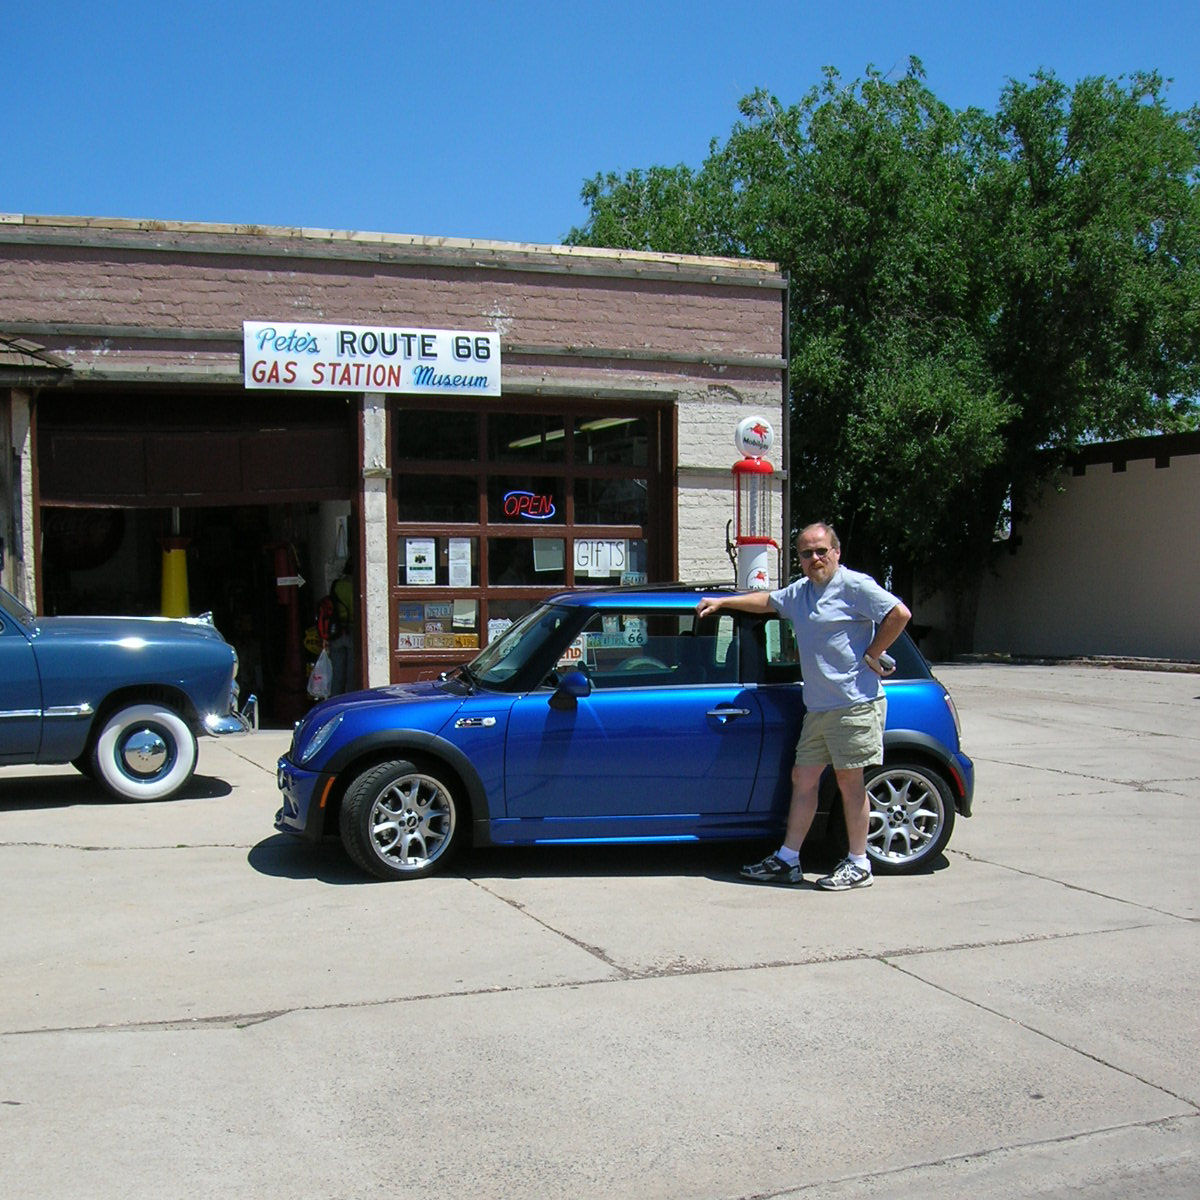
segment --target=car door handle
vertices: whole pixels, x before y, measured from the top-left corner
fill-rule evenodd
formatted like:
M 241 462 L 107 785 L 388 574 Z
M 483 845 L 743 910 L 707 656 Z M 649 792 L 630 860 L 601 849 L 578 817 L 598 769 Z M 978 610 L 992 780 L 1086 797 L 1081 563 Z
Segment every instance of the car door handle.
M 744 708 L 723 707 L 707 711 L 707 716 L 715 718 L 725 724 L 730 718 L 742 717 L 751 715 L 751 710 Z

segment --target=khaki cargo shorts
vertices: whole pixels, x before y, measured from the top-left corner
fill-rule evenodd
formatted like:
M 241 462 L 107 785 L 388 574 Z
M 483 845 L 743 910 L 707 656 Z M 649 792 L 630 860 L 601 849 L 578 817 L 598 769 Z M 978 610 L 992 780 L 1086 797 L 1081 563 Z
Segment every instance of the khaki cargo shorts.
M 882 694 L 877 700 L 826 711 L 806 713 L 795 755 L 796 766 L 833 765 L 835 769 L 865 768 L 883 762 L 883 734 L 886 716 L 886 699 Z

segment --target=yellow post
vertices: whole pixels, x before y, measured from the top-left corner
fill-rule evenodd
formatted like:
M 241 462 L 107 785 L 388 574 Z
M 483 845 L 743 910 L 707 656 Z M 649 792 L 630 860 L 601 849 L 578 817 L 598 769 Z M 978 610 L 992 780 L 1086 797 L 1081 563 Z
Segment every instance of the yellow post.
M 186 554 L 187 538 L 164 538 L 163 544 L 161 602 L 162 615 L 169 617 L 184 617 L 190 615 Z

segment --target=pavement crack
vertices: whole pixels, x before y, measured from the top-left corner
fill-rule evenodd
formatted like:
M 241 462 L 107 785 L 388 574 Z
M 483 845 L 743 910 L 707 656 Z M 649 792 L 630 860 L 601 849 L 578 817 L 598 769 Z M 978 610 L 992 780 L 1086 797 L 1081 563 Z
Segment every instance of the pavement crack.
M 502 895 L 482 883 L 477 878 L 469 881 L 486 894 L 506 905 L 549 932 L 595 958 L 624 978 L 634 977 L 631 971 L 617 962 L 601 948 L 574 936 L 529 912 L 527 908 L 517 901 Z
M 1027 869 L 996 861 L 971 852 L 948 847 L 947 853 L 959 856 L 968 861 L 987 865 L 1019 875 L 1060 886 L 1066 889 L 1139 909 L 1178 921 L 1193 922 L 1195 918 L 1124 897 L 1117 896 L 1092 888 Z
M 883 964 L 913 980 L 938 991 L 978 1010 L 1010 1023 L 1071 1053 L 1136 1081 L 1191 1108 L 1194 1115 L 1200 1115 L 1200 1106 L 1195 1098 L 1183 1095 L 1138 1073 L 1073 1044 L 1037 1026 L 930 979 L 893 961 L 879 959 Z
M 1010 1156 L 1016 1152 L 1066 1146 L 1129 1130 L 1146 1129 L 1166 1129 L 1196 1118 L 1187 1115 L 1128 1122 L 1089 1129 L 1050 1138 L 1025 1140 L 878 1170 L 825 1178 L 809 1183 L 741 1196 L 736 1200 L 780 1200 L 785 1197 L 799 1196 L 843 1185 L 864 1185 L 872 1181 L 899 1180 L 907 1175 L 928 1169 L 959 1166 L 983 1161 L 997 1155 Z

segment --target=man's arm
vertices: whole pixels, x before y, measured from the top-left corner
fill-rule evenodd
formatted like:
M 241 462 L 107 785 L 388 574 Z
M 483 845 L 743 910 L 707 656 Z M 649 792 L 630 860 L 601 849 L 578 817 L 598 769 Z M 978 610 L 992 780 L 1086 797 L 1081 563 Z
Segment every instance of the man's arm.
M 723 610 L 729 610 L 753 613 L 766 613 L 774 611 L 768 591 L 750 591 L 748 592 L 703 598 L 697 606 L 697 613 L 701 619 Z
M 898 602 L 887 614 L 877 627 L 875 635 L 863 655 L 863 659 L 872 670 L 881 675 L 889 675 L 895 670 L 895 666 L 885 669 L 879 660 L 879 656 L 885 652 L 895 641 L 911 618 L 911 612 L 902 602 Z

